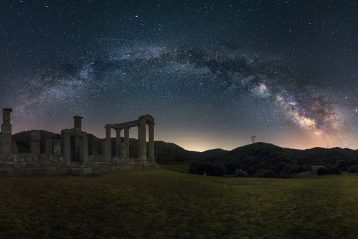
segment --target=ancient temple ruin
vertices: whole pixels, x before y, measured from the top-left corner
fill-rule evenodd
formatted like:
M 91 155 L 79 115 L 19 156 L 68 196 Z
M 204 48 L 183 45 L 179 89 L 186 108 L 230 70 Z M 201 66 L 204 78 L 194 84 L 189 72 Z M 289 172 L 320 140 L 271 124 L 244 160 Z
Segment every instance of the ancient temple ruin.
M 150 115 L 142 115 L 137 120 L 121 123 L 106 124 L 105 129 L 106 135 L 105 139 L 100 139 L 93 135 L 82 130 L 82 117 L 78 116 L 73 116 L 74 126 L 70 129 L 63 129 L 60 134 L 39 130 L 21 132 L 14 135 L 12 133 L 11 115 L 12 109 L 6 108 L 3 111 L 3 122 L 1 126 L 0 141 L 0 174 L 6 175 L 59 174 L 97 174 L 117 170 L 122 170 L 136 168 L 149 168 L 157 166 L 154 157 L 154 118 Z M 136 126 L 138 133 L 138 139 L 130 139 L 130 129 Z M 115 137 L 110 136 L 113 129 L 115 132 Z M 147 140 L 147 131 L 148 133 L 148 143 Z
M 106 131 L 106 146 L 105 153 L 106 157 L 110 157 L 112 151 L 111 144 L 111 129 L 114 129 L 116 133 L 116 140 L 115 149 L 116 155 L 119 160 L 125 161 L 129 159 L 129 132 L 130 128 L 134 127 L 138 127 L 138 159 L 142 161 L 154 161 L 154 118 L 149 115 L 140 116 L 138 120 L 123 123 L 109 124 L 105 125 Z M 149 131 L 148 156 L 147 153 L 147 145 L 146 140 L 147 124 Z M 124 132 L 124 137 L 121 137 L 121 132 Z M 124 142 L 121 142 L 123 138 Z

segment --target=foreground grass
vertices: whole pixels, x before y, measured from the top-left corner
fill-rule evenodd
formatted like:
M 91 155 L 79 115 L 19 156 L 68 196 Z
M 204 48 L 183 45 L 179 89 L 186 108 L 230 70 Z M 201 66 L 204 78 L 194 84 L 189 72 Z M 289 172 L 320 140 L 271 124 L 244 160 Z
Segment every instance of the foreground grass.
M 358 176 L 350 175 L 334 176 L 304 179 L 266 179 L 244 178 L 218 178 L 184 174 L 167 170 L 151 170 L 153 171 L 119 173 L 98 177 L 60 177 L 0 178 L 0 238 L 286 238 L 357 238 L 358 232 Z
M 163 169 L 171 170 L 172 171 L 184 173 L 188 173 L 189 172 L 190 164 L 191 166 L 191 161 L 183 163 L 162 164 L 160 167 Z

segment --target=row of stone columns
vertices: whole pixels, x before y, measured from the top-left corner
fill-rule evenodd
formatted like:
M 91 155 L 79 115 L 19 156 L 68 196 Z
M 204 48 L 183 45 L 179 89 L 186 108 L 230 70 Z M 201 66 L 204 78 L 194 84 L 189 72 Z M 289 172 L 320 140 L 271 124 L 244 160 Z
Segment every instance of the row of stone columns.
M 116 131 L 116 139 L 115 148 L 116 146 L 115 153 L 116 157 L 121 159 L 124 161 L 128 159 L 129 159 L 129 127 L 125 128 L 121 128 L 115 129 Z M 110 125 L 106 125 L 106 129 L 105 150 L 105 156 L 107 159 L 111 159 L 112 157 L 111 136 L 111 132 L 112 126 Z M 124 135 L 123 139 L 121 136 L 121 132 L 124 131 Z
M 109 124 L 105 126 L 106 130 L 105 149 L 105 156 L 107 160 L 112 160 L 111 135 L 111 130 L 113 127 L 116 131 L 115 152 L 116 157 L 121 160 L 125 161 L 129 159 L 129 131 L 130 127 L 138 126 L 138 159 L 142 161 L 154 161 L 154 122 L 151 117 L 149 121 L 147 116 L 142 116 L 136 121 L 130 122 L 130 126 L 127 122 L 116 126 Z M 147 124 L 149 129 L 148 155 L 147 158 L 147 144 L 146 140 L 147 128 Z M 124 133 L 124 137 L 122 139 L 121 133 L 123 129 Z

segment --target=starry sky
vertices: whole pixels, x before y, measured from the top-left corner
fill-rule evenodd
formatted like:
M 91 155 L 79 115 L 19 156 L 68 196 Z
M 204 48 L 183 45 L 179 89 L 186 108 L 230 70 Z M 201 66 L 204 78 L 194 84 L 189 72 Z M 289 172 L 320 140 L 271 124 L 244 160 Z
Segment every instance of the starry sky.
M 350 0 L 273 1 L 267 0 L 206 1 L 190 0 L 175 1 L 67 0 L 1 0 L 0 5 L 0 107 L 13 107 L 13 132 L 34 129 L 42 129 L 57 132 L 64 128 L 72 128 L 72 115 L 83 115 L 83 129 L 104 138 L 104 124 L 135 120 L 139 115 L 149 113 L 156 118 L 156 139 L 175 143 L 187 149 L 200 151 L 217 147 L 229 149 L 250 143 L 252 135 L 256 135 L 256 140 L 293 148 L 330 147 L 343 147 L 358 148 L 358 2 Z M 136 129 L 132 129 L 131 135 L 136 136 Z

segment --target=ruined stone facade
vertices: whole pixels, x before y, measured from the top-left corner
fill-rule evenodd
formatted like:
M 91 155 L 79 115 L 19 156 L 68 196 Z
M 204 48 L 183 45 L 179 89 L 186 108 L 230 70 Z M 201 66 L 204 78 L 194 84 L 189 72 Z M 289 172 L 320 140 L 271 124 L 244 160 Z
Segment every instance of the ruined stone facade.
M 12 134 L 11 115 L 12 109 L 3 109 L 3 122 L 1 126 L 0 145 L 0 174 L 6 175 L 59 174 L 98 174 L 116 170 L 120 170 L 136 168 L 147 168 L 156 167 L 154 156 L 154 118 L 149 115 L 144 115 L 133 121 L 123 123 L 105 124 L 106 136 L 104 140 L 98 138 L 82 130 L 82 117 L 78 116 L 74 116 L 74 127 L 70 129 L 63 129 L 60 135 L 48 132 L 36 130 L 35 131 L 18 133 L 16 141 Z M 138 127 L 138 138 L 136 147 L 131 147 L 137 149 L 136 157 L 130 154 L 130 141 L 134 141 L 129 138 L 130 129 L 134 127 Z M 115 137 L 113 141 L 111 134 L 112 129 L 116 132 Z M 147 140 L 147 130 L 148 132 L 148 143 Z
M 154 118 L 149 115 L 144 115 L 140 116 L 138 120 L 123 123 L 109 124 L 105 126 L 106 130 L 105 153 L 106 157 L 109 159 L 112 151 L 111 144 L 111 129 L 114 129 L 116 133 L 116 141 L 115 148 L 116 156 L 115 160 L 126 162 L 129 158 L 129 132 L 130 128 L 134 127 L 138 127 L 138 160 L 145 162 L 154 162 Z M 146 140 L 147 136 L 147 125 L 148 127 L 149 135 L 148 150 L 147 154 L 147 145 Z M 123 137 L 120 136 L 123 131 L 124 133 Z

